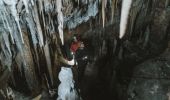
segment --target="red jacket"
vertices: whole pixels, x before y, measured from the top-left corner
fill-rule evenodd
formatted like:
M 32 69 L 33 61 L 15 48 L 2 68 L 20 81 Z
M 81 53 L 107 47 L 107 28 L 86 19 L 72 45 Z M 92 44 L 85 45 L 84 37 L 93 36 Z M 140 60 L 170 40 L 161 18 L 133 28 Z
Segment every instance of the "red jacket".
M 77 42 L 73 42 L 71 45 L 70 50 L 75 53 L 78 49 L 80 47 L 80 43 L 82 42 L 79 41 Z

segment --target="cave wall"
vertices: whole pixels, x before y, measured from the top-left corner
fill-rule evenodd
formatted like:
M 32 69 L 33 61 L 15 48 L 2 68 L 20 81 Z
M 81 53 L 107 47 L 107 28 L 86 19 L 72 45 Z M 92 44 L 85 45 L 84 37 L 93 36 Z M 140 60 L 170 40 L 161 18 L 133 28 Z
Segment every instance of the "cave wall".
M 119 27 L 121 11 L 121 6 L 122 0 L 109 0 L 104 2 L 101 0 L 63 0 L 63 28 L 64 42 L 67 42 L 73 34 L 79 34 L 86 43 L 91 62 L 88 63 L 86 75 L 95 79 L 89 83 L 86 88 L 90 90 L 85 90 L 84 95 L 88 97 L 87 91 L 94 90 L 91 97 L 95 97 L 97 90 L 103 90 L 102 94 L 103 98 L 108 97 L 106 98 L 112 97 L 120 93 L 117 97 L 118 98 L 122 97 L 122 91 L 114 88 L 121 86 L 120 84 L 123 79 L 119 80 L 119 76 L 125 75 L 132 72 L 127 69 L 134 69 L 128 66 L 134 66 L 148 58 L 153 57 L 163 52 L 167 45 L 169 29 L 170 24 L 169 0 L 159 1 L 161 0 L 132 0 L 132 4 L 128 20 L 127 28 L 125 36 L 123 39 L 119 39 Z M 43 84 L 47 85 L 51 88 L 56 88 L 59 83 L 57 75 L 60 69 L 61 63 L 58 58 L 62 56 L 61 49 L 61 41 L 60 32 L 58 28 L 59 22 L 59 13 L 57 9 L 57 2 L 53 0 L 26 0 L 26 3 L 21 0 L 20 1 L 12 0 L 15 4 L 11 4 L 9 0 L 2 0 L 0 3 L 1 7 L 0 8 L 1 16 L 0 23 L 1 59 L 0 57 L 2 71 L 8 67 L 10 71 L 12 82 L 9 83 L 14 87 L 19 89 L 19 86 L 27 87 L 30 93 L 37 94 L 41 91 L 40 88 L 44 88 Z M 102 87 L 93 87 L 95 83 Z M 105 95 L 105 91 L 109 91 L 107 96 Z M 129 72 L 123 72 L 126 68 Z M 105 3 L 106 7 L 102 5 Z

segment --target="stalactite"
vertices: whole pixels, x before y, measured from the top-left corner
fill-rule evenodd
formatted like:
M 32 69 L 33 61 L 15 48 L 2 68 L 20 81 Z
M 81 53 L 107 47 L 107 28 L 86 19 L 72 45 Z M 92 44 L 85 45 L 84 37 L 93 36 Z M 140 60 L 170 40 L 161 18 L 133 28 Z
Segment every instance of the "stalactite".
M 21 29 L 19 22 L 19 18 L 18 13 L 16 7 L 17 1 L 15 0 L 4 0 L 5 3 L 10 6 L 10 9 L 11 13 L 15 20 L 17 24 L 18 29 L 20 34 L 22 44 L 23 43 L 24 43 Z
M 41 69 L 39 62 L 39 55 L 37 49 L 39 48 L 35 45 L 33 49 L 33 52 L 32 52 L 34 56 L 33 57 L 35 61 L 34 61 L 36 66 L 38 70 L 38 73 L 40 73 L 40 69 Z
M 105 11 L 107 4 L 107 0 L 102 0 L 102 15 L 103 25 L 104 28 L 105 24 L 105 20 L 106 14 L 105 16 Z
M 34 10 L 33 17 L 36 24 L 38 34 L 39 42 L 40 46 L 44 46 L 43 33 L 41 27 L 39 18 L 38 13 L 37 7 L 35 3 L 34 8 Z
M 88 2 L 88 0 L 86 0 L 86 5 Z
M 7 34 L 2 34 L 3 36 L 4 42 L 7 49 L 10 55 L 12 55 L 10 47 L 10 43 L 8 38 L 8 34 L 6 33 Z
M 143 43 L 143 47 L 144 49 L 147 45 L 149 40 L 150 32 L 149 25 L 146 29 L 144 36 L 145 36 L 144 39 Z
M 165 5 L 165 7 L 168 7 L 169 5 L 170 0 L 169 2 L 169 0 L 166 0 Z
M 123 0 L 122 3 L 121 15 L 120 24 L 120 29 L 119 33 L 120 31 L 119 38 L 122 38 L 124 35 L 126 31 L 127 24 L 129 11 L 130 11 L 132 0 Z
M 0 0 L 0 6 L 3 6 L 3 0 Z M 2 9 L 1 7 L 0 10 Z
M 44 0 L 44 4 L 45 12 L 48 13 L 52 11 L 53 10 L 54 10 L 53 6 L 51 5 L 53 5 L 52 0 Z
M 113 24 L 115 10 L 115 4 L 116 6 L 115 2 L 116 4 L 116 0 L 111 0 L 111 10 L 112 12 L 111 17 L 111 21 Z
M 28 84 L 30 90 L 33 91 L 38 87 L 38 84 L 37 79 L 35 73 L 35 68 L 32 55 L 31 50 L 31 49 L 28 36 L 26 32 L 22 32 L 25 34 L 23 34 L 24 38 L 24 41 L 25 43 L 23 47 L 23 57 L 25 60 L 25 64 L 23 65 L 24 73 L 26 80 L 26 81 Z
M 26 18 L 27 24 L 28 24 L 28 28 L 29 28 L 32 39 L 32 41 L 35 47 L 37 45 L 38 41 L 36 37 L 36 27 L 35 29 L 36 26 L 33 20 L 32 16 L 28 15 Z
M 31 3 L 34 7 L 34 0 L 31 0 Z
M 38 0 L 38 8 L 39 6 L 38 10 L 41 14 L 43 11 L 43 1 L 45 0 Z
M 48 75 L 44 74 L 44 78 L 48 89 L 50 89 L 50 85 L 48 81 L 47 76 Z
M 130 20 L 131 22 L 130 25 L 131 23 L 130 28 L 130 38 L 131 36 L 133 31 L 136 18 L 138 11 L 137 7 L 136 9 L 135 9 L 132 11 L 130 17 L 131 15 Z
M 16 21 L 19 31 L 21 38 L 22 43 L 24 43 L 23 37 L 21 29 L 19 22 L 19 20 L 17 18 Z
M 18 12 L 21 12 L 26 9 L 23 9 L 24 3 L 23 5 L 23 0 L 21 0 L 19 1 L 18 2 L 16 6 Z M 24 12 L 25 14 L 25 11 Z
M 43 28 L 43 30 L 44 38 L 47 37 L 45 35 L 46 29 L 46 25 L 45 21 L 44 12 L 43 7 L 44 9 L 43 3 L 44 5 L 44 0 L 38 0 L 38 4 L 39 8 L 38 10 L 40 14 L 40 18 L 39 16 L 40 19 L 42 18 L 42 22 L 43 26 L 42 24 Z M 45 43 L 45 41 L 46 39 L 44 39 L 44 40 Z M 41 23 L 41 20 L 38 21 L 40 21 Z M 48 1 L 49 0 L 47 0 L 47 1 Z
M 58 28 L 59 34 L 61 41 L 62 45 L 64 45 L 64 41 L 63 30 L 63 22 L 64 22 L 62 10 L 62 0 L 58 0 L 56 1 L 57 9 L 58 16 L 57 17 L 59 26 L 58 24 Z
M 26 13 L 29 13 L 28 6 L 28 1 L 27 0 L 23 0 L 24 5 L 26 10 Z
M 147 16 L 147 13 L 149 9 L 151 1 L 148 1 L 147 3 L 147 7 L 145 11 L 145 16 Z
M 49 2 L 47 1 L 49 0 L 38 0 L 39 8 L 39 12 L 42 18 L 43 25 L 44 29 L 44 33 L 46 29 L 45 26 L 46 26 L 44 14 L 44 10 L 42 9 L 46 8 L 44 9 L 48 9 L 42 5 L 46 5 L 44 4 Z M 47 2 L 45 2 L 45 1 L 46 1 Z
M 46 31 L 46 26 L 44 14 L 44 11 L 41 12 L 43 21 L 44 31 Z
M 2 7 L 0 11 L 0 14 L 3 22 L 4 28 L 9 30 L 10 35 L 12 43 L 14 44 L 14 40 L 12 35 L 12 31 L 10 26 L 9 23 L 10 19 L 9 21 L 8 18 L 9 14 L 8 14 L 4 5 L 3 1 L 2 0 L 0 6 Z
M 77 4 L 79 5 L 80 4 L 80 0 L 76 0 Z
M 5 20 L 5 16 L 4 16 L 2 11 L 0 11 L 0 16 L 2 20 L 3 25 L 6 30 L 7 26 L 5 22 L 7 22 Z
M 130 36 L 128 37 L 131 37 L 133 33 L 135 27 L 136 21 L 138 17 L 138 15 L 142 8 L 144 1 L 137 1 L 133 3 L 132 8 L 132 9 L 129 16 L 130 16 L 129 20 L 130 18 L 129 24 L 130 22 Z M 149 0 L 147 3 L 146 10 L 142 12 L 144 12 L 144 16 L 146 16 L 148 8 L 149 4 L 148 6 Z
M 117 46 L 117 41 L 118 40 L 114 39 L 113 52 L 113 54 L 115 54 Z
M 10 35 L 12 43 L 13 45 L 14 43 L 14 41 L 11 28 L 9 25 L 9 23 L 7 19 L 7 17 L 4 17 L 7 24 L 7 26 L 9 30 Z M 8 14 L 3 14 L 2 12 L 3 16 L 7 15 Z
M 54 33 L 55 31 L 54 23 L 51 19 L 51 25 L 52 29 L 51 29 L 50 33 Z
M 47 42 L 44 47 L 45 56 L 47 64 L 47 68 L 50 76 L 50 79 L 53 86 L 53 76 L 51 63 L 51 59 L 49 49 L 49 44 Z
M 9 23 L 11 23 L 13 27 L 12 28 L 13 32 L 13 36 L 15 41 L 17 52 L 15 59 L 15 60 L 17 63 L 18 68 L 21 74 L 22 74 L 21 68 L 22 66 L 23 65 L 27 64 L 25 62 L 24 55 L 23 50 L 24 52 L 23 48 L 23 44 L 24 45 L 21 39 L 20 38 L 20 33 L 18 33 L 17 26 L 14 19 L 10 20 L 11 22 Z
M 98 5 L 99 1 L 97 0 L 94 2 L 89 4 L 87 9 L 86 12 L 83 13 L 80 11 L 75 10 L 75 12 L 73 12 L 74 14 L 73 18 L 68 19 L 66 22 L 65 22 L 68 28 L 69 29 L 73 29 L 77 27 L 79 25 L 84 22 L 87 22 L 90 18 L 95 17 L 98 13 L 99 12 Z
M 9 43 L 8 34 L 4 32 L 4 33 L 1 34 L 1 39 L 0 37 L 1 43 L 0 41 L 2 56 L 1 54 L 0 60 L 4 62 L 1 62 L 3 67 L 7 67 L 11 72 L 11 68 L 10 67 L 12 63 L 12 58 L 11 60 L 12 56 L 12 55 Z
M 118 1 L 120 0 L 116 0 L 115 3 L 115 9 L 119 8 L 117 7 L 118 5 Z

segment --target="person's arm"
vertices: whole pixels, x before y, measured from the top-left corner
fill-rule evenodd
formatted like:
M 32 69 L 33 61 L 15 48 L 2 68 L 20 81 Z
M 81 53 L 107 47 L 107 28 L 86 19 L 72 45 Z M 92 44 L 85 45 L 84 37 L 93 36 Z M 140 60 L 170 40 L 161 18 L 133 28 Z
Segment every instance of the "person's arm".
M 73 66 L 75 63 L 74 57 L 71 61 L 70 59 L 70 61 L 61 56 L 60 55 L 59 59 L 62 63 Z

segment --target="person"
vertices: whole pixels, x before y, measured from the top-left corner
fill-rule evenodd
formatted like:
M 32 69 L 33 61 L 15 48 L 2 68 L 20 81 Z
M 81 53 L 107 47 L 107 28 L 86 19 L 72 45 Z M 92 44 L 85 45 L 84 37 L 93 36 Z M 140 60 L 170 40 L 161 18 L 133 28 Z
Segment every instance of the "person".
M 74 76 L 78 76 L 74 79 L 78 81 L 75 82 L 80 82 L 84 75 L 86 64 L 87 66 L 87 58 L 88 60 L 87 54 L 85 48 L 84 50 L 85 46 L 84 44 L 75 34 L 72 39 L 72 42 L 71 43 L 68 42 L 64 44 L 63 48 L 62 49 L 64 57 L 63 59 L 61 56 L 60 60 L 68 67 L 76 66 L 77 68 L 75 69 L 74 67 L 73 69 L 77 75 Z M 68 44 L 72 44 L 70 45 Z
M 73 36 L 73 42 L 71 44 L 70 50 L 74 53 L 77 51 L 81 44 L 81 41 L 78 40 L 76 36 Z
M 59 58 L 61 62 L 65 64 L 64 67 L 66 65 L 68 67 L 72 67 L 75 63 L 73 52 L 70 50 L 70 45 L 69 44 L 71 43 L 67 42 L 64 42 L 66 43 L 62 46 L 61 47 L 61 51 L 63 55 L 64 56 L 62 56 Z
M 80 37 L 76 37 L 74 34 L 73 39 L 70 46 L 70 50 L 73 54 L 75 58 L 75 66 L 77 66 L 73 68 L 74 76 L 75 83 L 75 87 L 77 91 L 78 95 L 81 95 L 80 88 L 81 81 L 83 78 L 85 70 L 85 68 L 87 64 L 87 54 L 85 48 L 84 50 L 85 46 L 84 44 L 80 39 Z
M 71 67 L 75 65 L 75 60 L 73 52 L 70 48 L 70 46 L 68 42 L 67 43 L 66 42 L 62 48 L 63 57 L 61 57 L 59 58 L 62 63 L 64 63 L 64 65 L 62 66 L 60 71 L 58 77 L 60 81 L 60 83 L 58 87 L 58 95 L 57 100 L 64 100 L 68 99 L 73 100 L 77 100 L 78 96 L 76 88 L 75 88 L 73 70 L 74 67 Z

